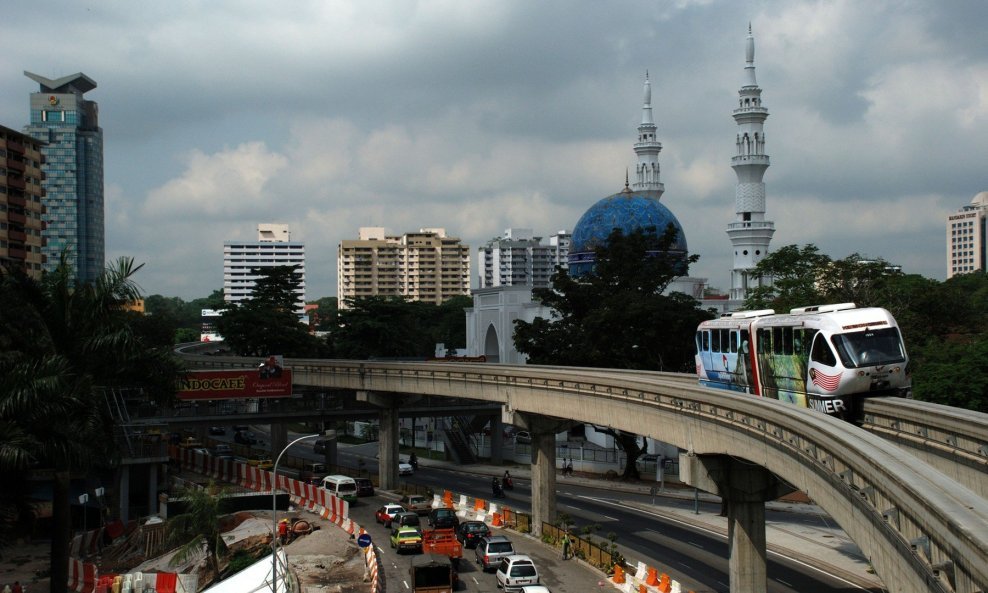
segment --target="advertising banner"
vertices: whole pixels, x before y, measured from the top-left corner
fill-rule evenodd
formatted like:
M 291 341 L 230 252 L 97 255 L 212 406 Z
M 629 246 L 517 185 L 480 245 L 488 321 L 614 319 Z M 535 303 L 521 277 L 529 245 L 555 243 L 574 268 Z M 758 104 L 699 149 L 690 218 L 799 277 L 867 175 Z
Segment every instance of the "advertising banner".
M 212 371 L 190 371 L 179 380 L 177 396 L 179 400 L 201 400 L 274 397 L 292 397 L 292 369 L 279 369 L 277 373 L 269 372 L 263 369 L 218 370 Z

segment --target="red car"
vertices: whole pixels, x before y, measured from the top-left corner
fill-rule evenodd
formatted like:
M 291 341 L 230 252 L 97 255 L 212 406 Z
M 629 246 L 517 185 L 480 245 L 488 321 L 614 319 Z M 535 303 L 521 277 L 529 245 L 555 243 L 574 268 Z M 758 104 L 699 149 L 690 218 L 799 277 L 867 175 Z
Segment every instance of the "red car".
M 392 521 L 395 515 L 401 513 L 405 512 L 405 510 L 401 505 L 390 503 L 381 507 L 376 511 L 375 516 L 376 521 L 385 525 L 385 527 L 390 527 Z

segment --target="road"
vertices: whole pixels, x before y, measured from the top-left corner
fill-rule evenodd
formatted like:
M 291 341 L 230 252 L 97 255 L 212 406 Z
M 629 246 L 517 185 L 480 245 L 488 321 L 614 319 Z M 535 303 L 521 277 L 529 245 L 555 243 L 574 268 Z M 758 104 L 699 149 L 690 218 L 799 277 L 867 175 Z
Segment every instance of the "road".
M 557 484 L 557 512 L 567 514 L 576 525 L 574 532 L 581 533 L 583 526 L 594 526 L 593 537 L 600 539 L 614 532 L 620 550 L 631 563 L 642 561 L 648 565 L 658 567 L 680 583 L 683 591 L 729 593 L 728 548 L 726 539 L 722 534 L 680 521 L 661 511 L 675 506 L 692 508 L 693 502 L 659 497 L 653 507 L 651 497 L 573 484 L 560 480 Z M 809 591 L 825 593 L 880 592 L 882 589 L 864 589 L 830 572 L 823 566 L 814 566 L 770 552 L 767 565 L 769 593 L 798 593 Z M 433 467 L 421 467 L 415 475 L 401 479 L 438 490 L 448 489 L 460 494 L 490 499 L 490 477 Z M 373 534 L 381 543 L 389 578 L 407 580 L 407 557 L 397 556 L 387 544 L 387 530 L 378 525 L 379 533 Z M 340 464 L 356 467 L 362 459 L 370 471 L 376 471 L 376 444 L 339 448 Z M 530 512 L 530 482 L 515 478 L 515 489 L 498 502 L 523 512 Z M 392 500 L 376 497 L 351 508 L 351 514 L 360 524 L 374 526 L 373 512 L 379 505 Z M 473 565 L 463 570 L 467 591 L 494 591 L 493 575 L 473 574 Z M 820 518 L 767 511 L 766 520 L 778 523 L 819 522 Z M 308 445 L 299 444 L 290 452 L 294 455 L 317 458 Z M 700 502 L 699 513 L 719 513 L 720 506 Z M 546 556 L 544 552 L 534 552 L 545 562 L 555 562 L 555 555 Z M 549 583 L 555 570 L 547 564 L 543 573 Z M 565 583 L 557 583 L 550 588 L 565 593 Z M 534 548 L 549 548 L 533 541 Z M 472 557 L 473 550 L 467 550 L 464 555 Z M 515 542 L 524 538 L 513 536 Z

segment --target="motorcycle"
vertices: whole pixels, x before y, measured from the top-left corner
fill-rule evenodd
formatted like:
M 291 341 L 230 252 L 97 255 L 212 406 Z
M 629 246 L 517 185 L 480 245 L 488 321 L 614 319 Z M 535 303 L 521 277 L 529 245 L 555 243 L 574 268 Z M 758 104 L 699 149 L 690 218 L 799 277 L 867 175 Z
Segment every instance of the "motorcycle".
M 418 462 L 417 458 L 414 454 L 412 455 L 411 455 L 409 459 L 409 463 L 413 468 L 413 470 L 417 471 L 418 469 Z
M 510 477 L 503 479 L 503 489 L 508 490 L 513 490 L 513 481 Z

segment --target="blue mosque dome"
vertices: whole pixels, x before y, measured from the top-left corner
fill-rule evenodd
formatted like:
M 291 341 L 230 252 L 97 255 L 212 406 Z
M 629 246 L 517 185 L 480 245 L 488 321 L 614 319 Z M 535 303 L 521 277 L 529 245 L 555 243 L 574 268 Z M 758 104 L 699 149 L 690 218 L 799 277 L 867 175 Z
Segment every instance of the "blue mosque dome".
M 659 201 L 660 191 L 636 191 L 626 186 L 623 191 L 601 199 L 585 212 L 574 229 L 568 259 L 569 275 L 578 277 L 593 270 L 597 248 L 606 244 L 608 238 L 615 229 L 620 229 L 626 236 L 638 229 L 652 229 L 656 237 L 661 237 L 671 223 L 676 230 L 677 236 L 665 254 L 684 256 L 688 253 L 686 238 L 681 225 L 673 213 Z

